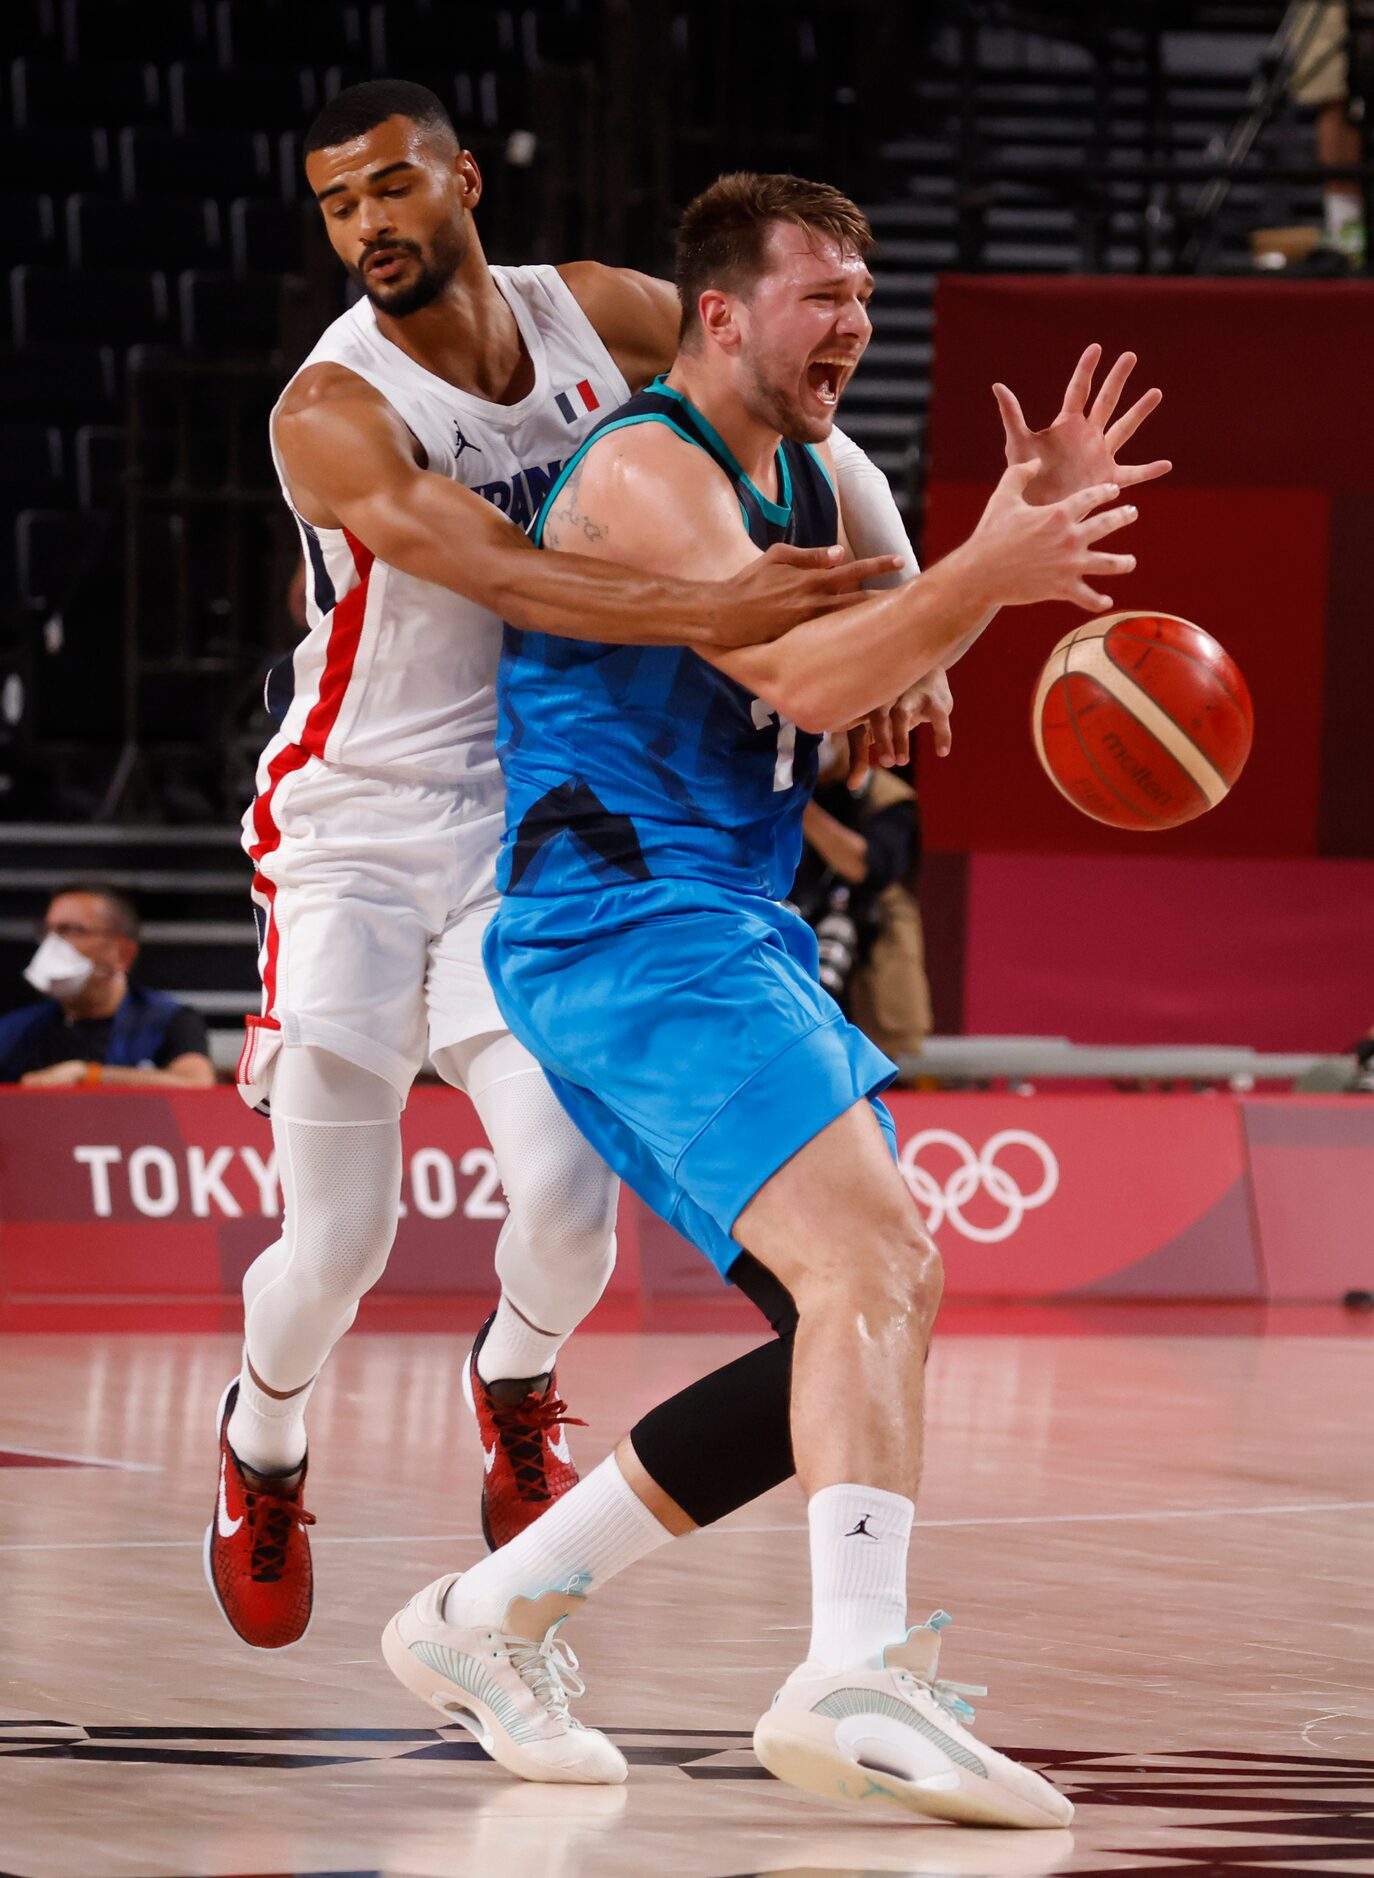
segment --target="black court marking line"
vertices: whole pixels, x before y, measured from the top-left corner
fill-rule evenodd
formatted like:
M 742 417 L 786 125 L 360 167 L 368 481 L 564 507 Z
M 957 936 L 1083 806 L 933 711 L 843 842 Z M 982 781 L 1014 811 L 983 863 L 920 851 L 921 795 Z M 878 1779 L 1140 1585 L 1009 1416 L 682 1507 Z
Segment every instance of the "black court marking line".
M 1058 1781 L 1079 1810 L 1081 1827 L 1090 1827 L 1094 1809 L 1109 1808 L 1173 1814 L 1178 1845 L 1112 1848 L 1142 1861 L 1130 1869 L 1137 1878 L 1321 1878 L 1374 1858 L 1374 1760 L 1354 1757 L 1201 1749 L 1132 1753 L 1061 1747 L 1020 1746 L 1001 1750 Z M 13 1718 L 0 1723 L 0 1758 L 294 1771 L 343 1766 L 371 1769 L 418 1761 L 478 1767 L 490 1757 L 459 1728 L 256 1728 L 150 1725 L 111 1726 Z M 751 1737 L 744 1729 L 669 1729 L 622 1725 L 607 1728 L 634 1766 L 676 1772 L 688 1780 L 736 1783 L 772 1779 L 762 1766 L 739 1758 Z M 1193 1831 L 1203 1831 L 1211 1844 L 1190 1843 Z M 360 1878 L 354 1874 L 311 1874 L 309 1878 Z M 1115 1878 L 1116 1866 L 1098 1870 L 1095 1878 Z M 1236 1835 L 1231 1846 L 1214 1842 L 1221 1835 Z M 1080 1869 L 1075 1878 L 1094 1878 L 1094 1869 Z
M 405 1729 L 384 1728 L 368 1729 L 321 1728 L 225 1728 L 160 1726 L 117 1727 L 92 1725 L 83 1729 L 84 1736 L 92 1740 L 115 1739 L 164 1740 L 317 1741 L 321 1742 L 360 1741 L 429 1741 L 435 1736 L 436 1729 L 420 1727 Z
M 1113 1846 L 1111 1857 L 1139 1859 L 1133 1866 L 1079 1867 L 1074 1878 L 1176 1878 L 1328 1878 L 1374 1858 L 1374 1760 L 1352 1757 L 1193 1749 L 1141 1754 L 1086 1749 L 1024 1748 L 1001 1750 L 1059 1779 L 1080 1810 L 1079 1829 L 1091 1826 L 1091 1808 L 1137 1808 L 1145 1812 L 1185 1812 L 1178 1845 Z M 344 1728 L 282 1730 L 99 1726 L 88 1729 L 58 1721 L 14 1719 L 0 1723 L 0 1757 L 90 1759 L 291 1769 L 345 1764 L 374 1767 L 397 1760 L 481 1762 L 489 1757 L 459 1730 Z M 641 1738 L 627 1748 L 627 1758 L 641 1765 L 675 1768 L 689 1780 L 770 1780 L 765 1768 L 732 1761 L 749 1737 L 743 1730 L 620 1728 L 606 1733 Z M 393 1745 L 390 1756 L 302 1754 L 247 1747 L 257 1742 Z M 294 1873 L 290 1878 L 384 1878 L 373 1871 Z M 181 1749 L 153 1745 L 177 1740 L 242 1745 Z M 768 1878 L 769 1867 L 756 1865 L 735 1878 Z M 1357 1787 L 1369 1804 L 1351 1804 L 1355 1797 L 1329 1797 Z M 1214 1843 L 1186 1842 L 1194 1825 Z M 1213 1842 L 1225 1833 L 1237 1835 L 1233 1846 Z M 34 1734 L 43 1728 L 64 1731 L 62 1736 Z M 269 1878 L 269 1874 L 238 1874 L 236 1878 Z M 24 1878 L 24 1874 L 0 1872 L 0 1878 Z
M 399 1761 L 486 1762 L 492 1757 L 463 1730 L 456 1728 L 249 1728 L 160 1725 L 83 1725 L 59 1722 L 0 1722 L 0 1760 L 100 1761 L 126 1764 L 305 1770 L 344 1765 L 375 1768 Z M 606 1732 L 621 1738 L 626 1759 L 634 1765 L 691 1771 L 694 1778 L 770 1777 L 762 1769 L 711 1768 L 713 1758 L 738 1753 L 752 1738 L 747 1730 L 667 1730 L 642 1727 L 610 1727 Z M 390 1747 L 390 1754 L 308 1752 L 308 1748 L 349 1747 Z

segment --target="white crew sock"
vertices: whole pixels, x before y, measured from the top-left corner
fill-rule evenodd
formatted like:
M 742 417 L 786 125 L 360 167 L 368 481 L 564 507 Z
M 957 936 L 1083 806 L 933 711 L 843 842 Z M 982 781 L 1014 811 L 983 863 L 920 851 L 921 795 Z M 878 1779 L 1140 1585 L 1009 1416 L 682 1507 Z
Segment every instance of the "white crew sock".
M 566 1336 L 549 1334 L 534 1328 L 516 1310 L 502 1294 L 494 1319 L 478 1353 L 477 1374 L 488 1384 L 500 1381 L 532 1378 L 552 1371 Z
M 830 1670 L 881 1667 L 883 1649 L 904 1639 L 907 1627 L 906 1566 L 915 1505 L 905 1496 L 856 1484 L 838 1484 L 819 1490 L 808 1503 L 812 1589 L 812 1634 L 807 1663 Z
M 673 1537 L 628 1485 L 612 1454 L 517 1537 L 466 1572 L 447 1592 L 444 1614 L 449 1621 L 466 1625 L 500 1625 L 513 1598 L 534 1598 L 553 1587 L 564 1588 L 575 1576 L 584 1595 L 669 1541 Z
M 285 1400 L 268 1394 L 253 1380 L 245 1354 L 234 1411 L 230 1415 L 227 1432 L 229 1444 L 240 1463 L 252 1471 L 264 1474 L 285 1474 L 297 1471 L 305 1460 L 307 1445 L 304 1415 L 317 1378 Z

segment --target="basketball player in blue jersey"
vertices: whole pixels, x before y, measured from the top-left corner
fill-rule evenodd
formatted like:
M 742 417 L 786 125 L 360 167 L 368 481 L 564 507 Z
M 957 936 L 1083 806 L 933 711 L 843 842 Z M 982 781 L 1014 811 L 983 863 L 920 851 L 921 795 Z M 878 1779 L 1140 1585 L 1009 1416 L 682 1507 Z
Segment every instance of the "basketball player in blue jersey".
M 501 902 L 484 953 L 502 1015 L 543 1066 L 562 1105 L 608 1162 L 767 1312 L 780 1337 L 646 1415 L 611 1457 L 528 1530 L 466 1574 L 441 1577 L 391 1621 L 383 1652 L 404 1684 L 476 1733 L 501 1764 L 531 1780 L 619 1781 L 627 1769 L 615 1746 L 568 1715 L 576 1662 L 556 1627 L 594 1588 L 674 1536 L 729 1512 L 796 1470 L 808 1498 L 813 1598 L 811 1649 L 757 1727 L 756 1750 L 772 1773 L 832 1799 L 884 1798 L 944 1820 L 1026 1827 L 1062 1826 L 1073 1809 L 1046 1781 L 976 1740 L 957 1686 L 936 1679 L 940 1616 L 908 1632 L 905 1570 L 921 1450 L 923 1364 L 941 1287 L 939 1257 L 894 1163 L 892 1122 L 878 1098 L 895 1067 L 845 1020 L 818 983 L 813 934 L 778 902 L 793 878 L 820 732 L 867 718 L 947 659 L 997 608 L 1059 598 L 1098 612 L 1110 603 L 1088 583 L 1135 565 L 1098 545 L 1134 517 L 1112 478 L 1050 503 L 1025 499 L 1046 466 L 1034 456 L 1008 469 L 969 540 L 919 580 L 766 646 L 737 652 L 615 647 L 509 629 L 499 686 L 508 799 Z M 870 228 L 835 190 L 792 177 L 725 176 L 687 209 L 678 242 L 683 338 L 673 369 L 593 431 L 547 498 L 535 529 L 542 544 L 681 577 L 745 568 L 778 539 L 815 547 L 843 538 L 826 445 L 839 398 L 868 341 Z

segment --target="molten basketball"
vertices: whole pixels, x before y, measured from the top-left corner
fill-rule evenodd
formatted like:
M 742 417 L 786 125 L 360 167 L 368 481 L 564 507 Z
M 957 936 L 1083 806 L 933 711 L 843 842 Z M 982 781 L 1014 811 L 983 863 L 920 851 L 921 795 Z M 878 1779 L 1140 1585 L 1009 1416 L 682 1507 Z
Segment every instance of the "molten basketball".
M 1185 619 L 1154 613 L 1121 613 L 1084 623 L 1059 641 L 1043 668 L 1034 696 L 1032 726 L 1039 761 L 1059 791 L 1087 816 L 1119 828 L 1154 831 L 1179 825 L 1218 805 L 1235 783 L 1251 750 L 1254 715 L 1247 687 L 1235 663 L 1215 639 Z

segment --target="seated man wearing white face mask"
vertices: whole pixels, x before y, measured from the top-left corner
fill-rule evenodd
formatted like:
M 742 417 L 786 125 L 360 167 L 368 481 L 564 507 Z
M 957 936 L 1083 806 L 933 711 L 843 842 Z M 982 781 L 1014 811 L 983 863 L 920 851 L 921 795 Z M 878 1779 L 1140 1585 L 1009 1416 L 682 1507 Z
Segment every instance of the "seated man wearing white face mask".
M 56 892 L 47 909 L 40 944 L 24 975 L 42 999 L 0 1016 L 0 1083 L 18 1083 L 26 1088 L 93 1086 L 211 1087 L 216 1081 L 203 1018 L 167 996 L 129 982 L 128 974 L 139 951 L 139 919 L 133 903 L 121 892 L 100 882 L 77 882 Z

